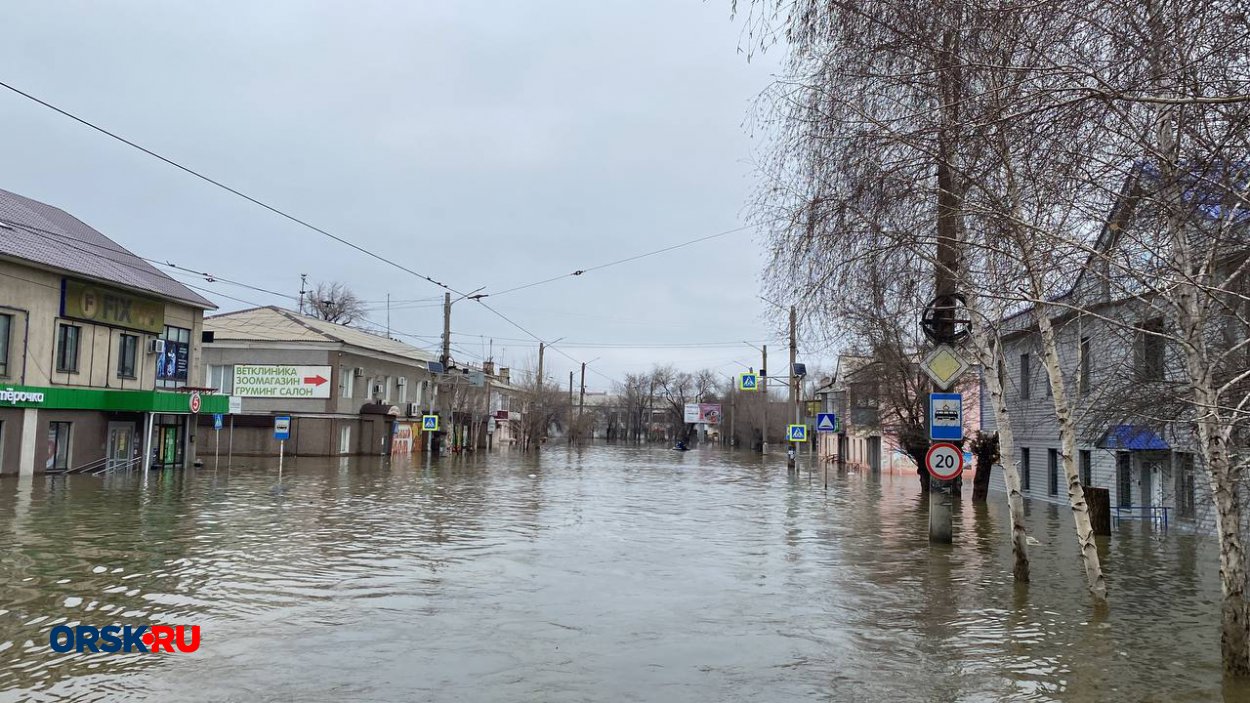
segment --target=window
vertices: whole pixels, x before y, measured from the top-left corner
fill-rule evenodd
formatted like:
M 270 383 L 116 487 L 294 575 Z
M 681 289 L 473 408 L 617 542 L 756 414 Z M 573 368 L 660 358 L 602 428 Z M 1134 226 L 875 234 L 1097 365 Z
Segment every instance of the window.
M 208 385 L 216 391 L 220 393 L 230 395 L 233 390 L 233 377 L 234 369 L 232 365 L 208 365 Z
M 1137 373 L 1140 381 L 1159 381 L 1164 380 L 1165 363 L 1165 341 L 1161 334 L 1163 330 L 1163 322 L 1161 318 L 1156 318 L 1142 323 L 1137 346 Z
M 71 422 L 49 422 L 48 445 L 49 455 L 45 467 L 49 469 L 69 469 L 70 452 Z
M 1029 491 L 1031 488 L 1030 453 L 1029 448 L 1021 448 L 1020 453 L 1020 463 L 1021 485 L 1023 491 Z
M 1048 491 L 1049 495 L 1058 495 L 1059 487 L 1059 452 L 1055 449 L 1048 449 Z
M 9 377 L 9 354 L 12 323 L 13 316 L 8 314 L 0 314 L 0 377 Z
M 394 378 L 386 375 L 383 386 L 383 400 L 389 403 L 394 396 L 393 390 L 394 386 Z
M 1178 517 L 1191 519 L 1196 516 L 1194 462 L 1194 454 L 1181 453 L 1177 455 L 1178 465 L 1176 493 L 1177 493 L 1176 506 Z
M 354 385 L 355 369 L 351 367 L 339 367 L 340 389 L 340 397 L 346 399 L 352 399 L 354 391 Z
M 1132 504 L 1132 496 L 1131 455 L 1126 452 L 1119 452 L 1116 457 L 1117 463 L 1117 505 L 1120 507 L 1130 507 Z
M 340 425 L 339 444 L 339 454 L 346 454 L 350 453 L 351 445 L 351 425 Z
M 164 353 L 156 356 L 156 378 L 158 387 L 177 387 L 186 385 L 190 366 L 190 329 L 171 326 L 167 325 L 161 337 L 164 342 Z
M 408 380 L 405 378 L 400 378 L 398 381 L 398 402 L 400 405 L 407 403 L 408 394 L 407 389 Z
M 1092 455 L 1090 450 L 1079 450 L 1079 468 L 1082 485 L 1087 487 L 1092 485 Z
M 80 327 L 75 325 L 61 324 L 58 331 L 58 336 L 56 358 L 56 371 L 66 373 L 77 373 L 79 364 Z
M 1079 346 L 1078 392 L 1083 395 L 1090 393 L 1090 366 L 1091 362 L 1090 353 L 1090 337 L 1081 337 Z
M 119 343 L 117 377 L 132 379 L 136 377 L 136 365 L 139 336 L 128 334 L 121 334 Z
M 1019 397 L 1027 400 L 1030 396 L 1030 378 L 1031 374 L 1030 363 L 1030 355 L 1027 353 L 1020 355 Z

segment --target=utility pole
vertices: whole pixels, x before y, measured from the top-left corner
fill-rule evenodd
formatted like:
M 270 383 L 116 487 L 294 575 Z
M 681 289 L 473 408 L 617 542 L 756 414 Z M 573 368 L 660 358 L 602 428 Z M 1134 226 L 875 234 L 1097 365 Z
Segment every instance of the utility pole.
M 444 372 L 449 367 L 450 353 L 450 343 L 451 305 L 450 292 L 445 293 L 444 310 L 444 327 L 442 343 L 442 352 L 440 360 L 444 367 Z
M 789 387 L 790 403 L 794 410 L 794 424 L 801 424 L 800 395 L 798 391 L 799 379 L 796 371 L 797 349 L 797 320 L 796 307 L 791 304 L 789 312 L 789 362 L 790 370 Z M 797 468 L 797 458 L 798 452 L 797 447 L 792 455 L 796 458 L 788 462 L 791 468 Z
M 959 262 L 957 220 L 959 208 L 959 200 L 954 187 L 955 176 L 949 163 L 940 158 L 937 171 L 938 184 L 937 235 L 936 243 L 935 296 L 941 303 L 935 306 L 936 337 L 943 340 L 953 339 L 955 330 L 955 308 L 956 278 Z M 953 481 L 940 481 L 929 476 L 930 484 L 929 538 L 931 543 L 947 544 L 953 542 Z M 937 384 L 933 384 L 933 392 L 941 391 Z M 926 418 L 930 414 L 926 400 Z M 960 475 L 954 481 L 963 481 Z
M 537 409 L 537 420 L 545 425 L 543 412 L 542 391 L 544 368 L 544 357 L 545 347 L 544 343 L 540 342 L 538 354 L 538 365 L 536 383 L 536 394 L 535 405 Z M 541 438 L 545 435 L 546 427 L 536 427 L 538 434 L 538 440 L 541 445 Z
M 569 412 L 569 418 L 567 436 L 568 444 L 572 445 L 574 436 L 572 419 L 573 397 L 574 371 L 570 370 L 569 375 L 568 400 Z
M 734 376 L 730 375 L 729 391 L 730 397 L 730 421 L 729 446 L 733 448 L 735 441 L 736 405 L 736 400 L 738 392 Z
M 579 443 L 581 439 L 580 435 L 582 428 L 582 420 L 584 409 L 585 387 L 585 383 L 586 363 L 582 361 L 581 368 L 579 403 L 577 421 L 578 435 Z
M 391 312 L 390 299 L 391 297 L 388 291 L 386 299 L 386 320 L 387 338 L 391 339 Z
M 767 454 L 768 412 L 769 403 L 767 367 L 767 345 L 762 345 L 762 358 L 760 380 L 763 387 L 763 394 L 762 435 L 761 454 Z

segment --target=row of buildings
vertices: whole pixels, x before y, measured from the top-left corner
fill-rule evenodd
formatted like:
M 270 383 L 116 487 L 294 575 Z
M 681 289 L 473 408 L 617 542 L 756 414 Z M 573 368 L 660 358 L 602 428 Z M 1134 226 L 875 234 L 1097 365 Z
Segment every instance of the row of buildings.
M 214 316 L 210 301 L 63 210 L 0 189 L 0 474 L 109 470 L 139 466 L 184 467 L 221 445 L 236 454 L 276 454 L 273 428 L 276 416 L 290 416 L 291 430 L 286 453 L 300 455 L 383 454 L 508 445 L 516 441 L 522 417 L 521 396 L 505 367 L 453 368 L 429 351 L 383 336 L 271 306 Z M 439 415 L 438 431 L 422 433 L 422 415 Z

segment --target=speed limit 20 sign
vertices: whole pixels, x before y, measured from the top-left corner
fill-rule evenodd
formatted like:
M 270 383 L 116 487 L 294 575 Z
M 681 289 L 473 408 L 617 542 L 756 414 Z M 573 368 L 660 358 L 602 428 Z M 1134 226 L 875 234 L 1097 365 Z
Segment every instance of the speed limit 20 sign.
M 946 442 L 932 444 L 925 456 L 926 468 L 933 477 L 940 480 L 951 480 L 961 475 L 964 464 L 962 450 L 954 444 Z

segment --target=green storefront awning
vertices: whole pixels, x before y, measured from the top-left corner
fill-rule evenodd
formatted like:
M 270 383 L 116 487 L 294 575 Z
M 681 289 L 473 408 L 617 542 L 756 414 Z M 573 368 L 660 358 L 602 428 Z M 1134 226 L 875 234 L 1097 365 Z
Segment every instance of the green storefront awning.
M 203 394 L 196 392 L 187 392 L 116 390 L 58 387 L 0 386 L 0 408 L 12 407 L 25 408 L 91 410 L 126 412 L 191 413 L 194 399 L 198 399 L 200 413 L 227 413 L 229 409 L 229 396 L 217 394 Z

